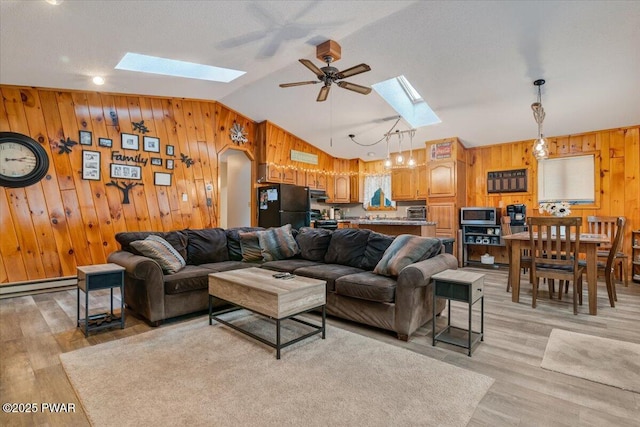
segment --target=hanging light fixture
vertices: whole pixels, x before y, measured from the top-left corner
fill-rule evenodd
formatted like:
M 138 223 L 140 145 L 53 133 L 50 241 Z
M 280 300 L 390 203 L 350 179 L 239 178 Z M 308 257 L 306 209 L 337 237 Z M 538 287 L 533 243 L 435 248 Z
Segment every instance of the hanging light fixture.
M 403 135 L 399 131 L 395 131 L 398 137 L 398 151 L 399 149 L 396 159 L 396 164 L 399 165 L 403 165 L 404 163 L 404 157 L 402 153 L 401 143 Z
M 384 168 L 386 169 L 390 169 L 392 165 L 392 163 L 390 155 L 389 141 L 390 137 L 388 133 L 386 136 L 387 151 L 387 155 L 386 158 L 384 162 Z
M 410 154 L 408 162 L 408 166 L 411 168 L 413 168 L 416 166 L 416 162 L 412 154 L 412 143 L 413 137 L 415 133 L 415 129 L 411 129 L 409 133 L 410 139 Z
M 538 160 L 542 160 L 548 158 L 549 150 L 547 142 L 542 133 L 542 126 L 545 116 L 545 112 L 541 100 L 541 86 L 545 84 L 545 79 L 538 79 L 532 83 L 538 88 L 537 102 L 534 102 L 531 106 L 534 118 L 538 125 L 538 138 L 534 141 L 533 148 L 533 155 Z

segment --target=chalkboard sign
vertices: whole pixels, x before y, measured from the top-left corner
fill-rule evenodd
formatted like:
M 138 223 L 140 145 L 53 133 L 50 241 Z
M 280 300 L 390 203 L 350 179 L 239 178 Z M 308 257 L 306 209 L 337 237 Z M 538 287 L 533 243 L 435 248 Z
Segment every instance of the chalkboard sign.
M 499 193 L 522 192 L 527 192 L 527 169 L 518 169 L 516 170 L 498 171 L 488 172 L 487 183 L 487 187 L 488 193 Z

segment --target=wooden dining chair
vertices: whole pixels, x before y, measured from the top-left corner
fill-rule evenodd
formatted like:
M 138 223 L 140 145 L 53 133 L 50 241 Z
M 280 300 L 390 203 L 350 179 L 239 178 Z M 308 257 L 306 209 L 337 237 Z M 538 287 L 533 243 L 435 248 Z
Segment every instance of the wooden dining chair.
M 536 308 L 538 287 L 540 278 L 547 278 L 549 283 L 549 291 L 551 298 L 553 294 L 552 281 L 556 279 L 572 283 L 573 297 L 573 308 L 574 314 L 578 314 L 578 303 L 582 305 L 582 275 L 584 271 L 584 267 L 580 265 L 578 258 L 580 242 L 580 230 L 582 218 L 578 217 L 529 217 L 527 221 L 529 228 L 531 255 L 531 270 L 533 287 L 532 308 Z
M 623 218 L 623 229 L 620 238 L 619 246 L 614 255 L 614 271 L 616 268 L 620 279 L 627 288 L 629 283 L 627 272 L 627 256 L 623 251 L 624 229 L 626 222 L 626 217 L 606 216 L 588 216 L 587 221 L 588 233 L 599 234 L 605 234 L 609 237 L 610 243 L 600 245 L 597 253 L 598 261 L 606 264 L 611 252 L 611 248 L 615 245 L 614 241 L 618 234 L 618 222 L 619 218 Z
M 531 266 L 531 259 L 528 248 L 521 251 L 520 258 L 520 264 L 523 272 L 525 273 L 530 270 Z M 511 235 L 512 233 L 511 224 L 511 220 L 510 216 L 501 216 L 501 232 L 502 236 Z M 511 288 L 510 284 L 511 282 L 511 275 L 509 270 L 506 289 L 506 292 L 510 292 Z M 530 283 L 531 281 L 531 274 L 530 276 Z
M 602 260 L 599 253 L 597 262 L 598 274 L 602 273 L 605 279 L 609 299 L 611 307 L 615 307 L 615 301 L 617 301 L 617 295 L 615 287 L 615 272 L 617 264 L 625 262 L 624 258 L 617 257 L 622 250 L 622 245 L 626 222 L 626 217 L 615 217 L 615 224 L 612 226 L 607 224 L 606 228 L 595 226 L 590 232 L 601 234 L 607 234 L 606 230 L 614 230 L 613 240 L 608 252 L 605 260 Z M 588 217 L 588 224 L 590 219 L 600 218 L 600 224 L 604 223 L 608 224 L 610 217 L 603 221 L 603 217 Z M 583 260 L 579 260 L 579 264 L 586 268 L 586 262 Z M 565 286 L 565 293 L 568 291 Z M 620 271 L 627 271 L 625 269 Z

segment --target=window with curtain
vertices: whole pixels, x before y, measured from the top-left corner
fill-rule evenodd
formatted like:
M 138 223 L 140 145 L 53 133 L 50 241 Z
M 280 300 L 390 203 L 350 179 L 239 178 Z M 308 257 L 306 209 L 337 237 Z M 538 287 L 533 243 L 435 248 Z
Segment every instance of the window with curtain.
M 396 203 L 392 200 L 391 185 L 391 174 L 380 174 L 378 175 L 367 175 L 364 179 L 364 209 L 369 210 L 396 210 Z

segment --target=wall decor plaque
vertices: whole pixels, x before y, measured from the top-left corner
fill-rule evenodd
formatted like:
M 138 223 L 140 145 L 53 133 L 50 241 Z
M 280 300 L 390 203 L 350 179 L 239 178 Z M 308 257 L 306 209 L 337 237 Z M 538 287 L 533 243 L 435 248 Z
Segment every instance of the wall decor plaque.
M 487 189 L 488 193 L 499 193 L 522 192 L 527 192 L 527 169 L 515 169 L 517 170 L 495 171 L 487 173 Z

